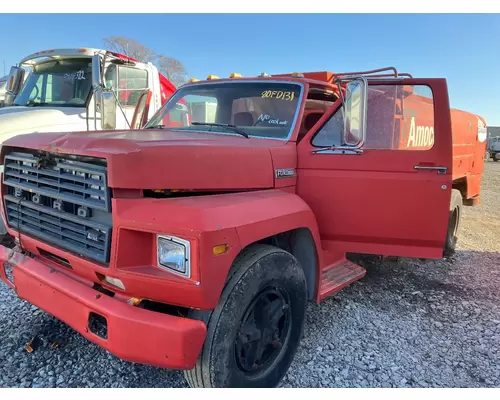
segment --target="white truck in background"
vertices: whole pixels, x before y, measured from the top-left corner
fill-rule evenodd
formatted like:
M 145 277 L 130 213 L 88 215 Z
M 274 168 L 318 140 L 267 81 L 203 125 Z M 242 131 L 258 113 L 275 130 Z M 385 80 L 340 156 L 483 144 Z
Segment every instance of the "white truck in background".
M 56 49 L 37 52 L 22 59 L 17 65 L 12 67 L 5 81 L 4 107 L 0 107 L 0 145 L 9 138 L 23 134 L 47 132 L 65 132 L 139 128 L 157 111 L 177 88 L 151 63 L 143 63 L 129 57 L 113 52 L 92 48 L 79 49 Z M 0 241 L 4 241 L 7 234 L 2 217 L 0 224 Z M 3 172 L 3 165 L 0 165 L 0 171 Z
M 162 75 L 152 63 L 143 63 L 123 55 L 100 49 L 86 48 L 88 49 L 58 49 L 42 51 L 30 55 L 21 60 L 17 66 L 12 67 L 7 83 L 5 98 L 5 107 L 0 108 L 0 144 L 6 139 L 21 134 L 40 132 L 87 131 L 106 129 L 130 129 L 135 108 L 142 94 L 147 91 L 151 92 L 149 113 L 155 113 L 177 88 Z M 103 126 L 99 106 L 100 99 L 96 99 L 96 92 L 92 85 L 93 68 L 98 66 L 103 78 L 102 87 L 114 92 L 116 100 L 116 118 L 107 126 Z M 99 62 L 94 64 L 94 58 Z

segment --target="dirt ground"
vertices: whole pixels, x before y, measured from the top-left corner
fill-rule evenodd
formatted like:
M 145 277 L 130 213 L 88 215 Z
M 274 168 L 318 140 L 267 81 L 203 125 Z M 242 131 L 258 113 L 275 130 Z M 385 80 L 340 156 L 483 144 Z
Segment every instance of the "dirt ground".
M 482 203 L 477 207 L 465 207 L 456 256 L 449 260 L 424 261 L 411 259 L 365 265 L 367 276 L 319 305 L 310 304 L 305 327 L 305 334 L 293 363 L 281 386 L 288 387 L 500 387 L 500 163 L 486 162 L 482 191 Z M 85 339 L 66 325 L 18 298 L 6 285 L 0 283 L 0 387 L 186 387 L 181 371 L 163 370 L 120 360 Z M 33 335 L 43 332 L 65 343 L 54 349 L 47 340 L 31 353 L 27 353 L 23 347 Z
M 460 234 L 459 249 L 466 251 L 500 252 L 500 162 L 494 162 L 490 161 L 485 163 L 485 168 L 484 175 L 481 187 L 481 204 L 477 207 L 464 207 L 463 225 Z

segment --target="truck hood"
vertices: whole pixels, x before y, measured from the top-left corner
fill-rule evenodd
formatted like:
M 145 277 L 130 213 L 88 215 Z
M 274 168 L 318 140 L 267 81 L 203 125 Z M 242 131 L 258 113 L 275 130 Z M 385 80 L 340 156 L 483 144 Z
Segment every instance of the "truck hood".
M 203 132 L 184 132 L 164 130 L 134 130 L 128 131 L 77 132 L 63 134 L 57 133 L 33 134 L 17 136 L 3 143 L 2 157 L 9 146 L 41 150 L 50 152 L 103 158 L 107 160 L 108 170 L 108 185 L 114 188 L 136 189 L 230 190 L 274 188 L 275 168 L 296 168 L 295 146 L 291 143 L 279 141 Z M 287 185 L 293 184 L 295 180 L 292 175 L 291 179 L 279 179 Z
M 84 112 L 85 108 L 61 107 L 61 108 L 14 106 L 0 108 L 0 143 L 15 135 L 39 132 L 81 130 L 85 125 Z M 68 116 L 73 117 L 69 120 L 77 124 L 68 124 Z M 81 114 L 83 119 L 80 120 L 73 118 Z M 76 129 L 72 129 L 71 125 L 80 126 Z

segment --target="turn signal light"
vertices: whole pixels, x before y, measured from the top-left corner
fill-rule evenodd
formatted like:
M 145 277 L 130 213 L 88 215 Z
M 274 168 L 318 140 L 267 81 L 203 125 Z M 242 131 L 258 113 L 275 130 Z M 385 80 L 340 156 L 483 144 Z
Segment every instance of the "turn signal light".
M 229 248 L 230 247 L 226 244 L 222 244 L 213 247 L 213 255 L 215 256 L 223 254 L 227 252 Z
M 138 306 L 142 301 L 142 299 L 138 298 L 131 298 L 126 302 L 130 305 L 134 306 Z

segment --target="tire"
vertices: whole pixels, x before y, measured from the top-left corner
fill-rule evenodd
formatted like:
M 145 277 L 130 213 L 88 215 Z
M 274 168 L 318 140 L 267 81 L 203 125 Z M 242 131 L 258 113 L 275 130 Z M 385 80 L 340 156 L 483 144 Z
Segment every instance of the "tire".
M 491 157 L 491 154 L 487 151 L 486 151 L 484 159 L 485 161 L 489 161 Z
M 253 387 L 266 388 L 276 387 L 284 377 L 295 355 L 302 335 L 307 303 L 307 287 L 304 273 L 297 259 L 289 253 L 276 247 L 265 245 L 256 245 L 247 249 L 236 259 L 217 306 L 213 311 L 192 310 L 189 317 L 202 320 L 207 324 L 207 335 L 196 366 L 191 370 L 183 372 L 190 388 L 228 388 Z M 262 366 L 252 372 L 248 355 L 253 354 L 249 350 L 265 343 L 263 339 L 254 340 L 263 332 L 269 344 L 269 332 L 259 330 L 257 321 L 271 329 L 273 316 L 280 319 L 273 332 L 280 332 L 273 337 L 277 350 L 272 350 L 272 345 L 268 344 L 263 351 Z M 254 318 L 249 318 L 253 311 Z M 253 362 L 254 367 L 259 362 Z
M 462 196 L 459 190 L 455 189 L 452 189 L 450 205 L 449 214 L 449 218 L 448 227 L 444 251 L 443 254 L 445 258 L 449 258 L 455 254 L 458 237 L 458 232 L 460 225 L 461 218 L 463 206 Z
M 494 162 L 499 162 L 500 160 L 500 153 L 493 153 L 492 157 Z

